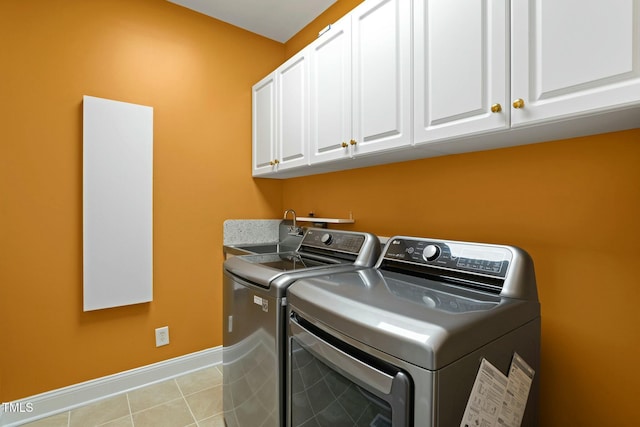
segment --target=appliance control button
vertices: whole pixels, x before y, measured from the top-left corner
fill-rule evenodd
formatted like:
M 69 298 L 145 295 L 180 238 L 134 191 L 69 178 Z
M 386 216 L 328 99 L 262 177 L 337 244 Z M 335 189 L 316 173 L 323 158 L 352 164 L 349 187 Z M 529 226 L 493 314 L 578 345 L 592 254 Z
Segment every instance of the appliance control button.
M 432 261 L 436 259 L 440 254 L 440 249 L 437 245 L 431 244 L 429 244 L 424 248 L 423 252 L 423 256 L 424 260 L 428 261 Z
M 332 243 L 333 239 L 332 235 L 328 233 L 326 233 L 321 236 L 321 242 L 326 245 L 328 245 Z

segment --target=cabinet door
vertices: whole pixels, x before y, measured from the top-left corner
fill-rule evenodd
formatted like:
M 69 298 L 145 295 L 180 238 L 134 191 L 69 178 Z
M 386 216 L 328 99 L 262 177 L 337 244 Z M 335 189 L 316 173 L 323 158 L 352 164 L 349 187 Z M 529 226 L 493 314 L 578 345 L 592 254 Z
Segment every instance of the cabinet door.
M 509 108 L 506 104 L 508 83 L 507 70 L 507 0 L 414 0 L 414 136 L 417 144 L 505 128 L 509 125 Z
M 253 174 L 254 176 L 266 174 L 275 170 L 274 160 L 276 159 L 275 146 L 276 148 L 276 72 L 270 74 L 262 80 L 252 87 L 252 132 Z
M 278 101 L 277 134 L 277 170 L 306 165 L 308 161 L 307 154 L 309 138 L 309 124 L 308 67 L 307 50 L 304 50 L 286 62 L 276 70 L 277 78 Z
M 310 77 L 310 127 L 311 131 L 310 140 L 310 151 L 311 163 L 316 163 L 349 157 L 348 143 L 351 138 L 351 31 L 350 16 L 348 15 L 333 25 L 331 29 L 310 45 L 310 62 L 311 66 Z
M 353 138 L 355 143 L 352 147 L 354 155 L 397 148 L 411 145 L 411 101 L 411 2 L 407 0 L 371 0 L 363 3 L 352 11 L 353 67 Z
M 611 108 L 640 103 L 640 62 L 638 58 L 640 50 L 640 0 L 632 0 L 519 0 L 512 2 L 512 101 L 520 98 L 523 102 L 519 109 L 512 106 L 511 123 L 515 126 L 548 120 L 569 118 L 583 113 L 603 111 Z

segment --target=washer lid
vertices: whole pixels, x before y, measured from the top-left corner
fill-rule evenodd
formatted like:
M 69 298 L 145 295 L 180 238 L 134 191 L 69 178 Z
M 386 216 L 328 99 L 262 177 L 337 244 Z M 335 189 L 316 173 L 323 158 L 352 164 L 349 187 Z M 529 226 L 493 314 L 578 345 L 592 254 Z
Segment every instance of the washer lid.
M 493 340 L 517 328 L 539 316 L 539 304 L 535 301 L 527 301 L 501 297 L 491 293 L 471 290 L 432 279 L 370 269 L 327 275 L 299 280 L 289 287 L 287 295 L 291 310 L 310 321 L 320 323 L 366 345 L 426 369 L 438 370 Z
M 260 288 L 269 289 L 272 294 L 277 297 L 283 296 L 287 287 L 295 280 L 316 275 L 327 274 L 331 271 L 346 271 L 364 267 L 372 267 L 377 261 L 380 254 L 380 242 L 376 236 L 369 233 L 319 229 L 309 228 L 296 251 L 237 256 L 227 259 L 224 263 L 225 273 L 234 276 Z
M 296 252 L 281 252 L 268 254 L 246 255 L 233 257 L 225 261 L 224 266 L 225 270 L 232 274 L 261 287 L 268 288 L 278 279 L 285 277 L 289 277 L 292 279 L 303 277 L 305 272 L 311 274 L 320 270 L 324 271 L 327 268 L 333 268 L 346 265 L 351 266 L 352 264 L 346 260 L 332 259 L 322 259 L 305 257 Z

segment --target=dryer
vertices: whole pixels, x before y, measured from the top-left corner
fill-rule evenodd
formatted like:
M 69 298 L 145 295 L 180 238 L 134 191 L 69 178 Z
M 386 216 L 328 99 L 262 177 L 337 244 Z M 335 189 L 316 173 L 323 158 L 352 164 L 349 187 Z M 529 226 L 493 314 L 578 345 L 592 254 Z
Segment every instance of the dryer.
M 539 372 L 540 368 L 540 311 L 533 262 L 528 254 L 517 247 L 404 236 L 397 236 L 389 240 L 375 268 L 318 276 L 297 281 L 287 291 L 289 320 L 287 335 L 288 421 L 290 426 L 419 426 L 423 427 L 529 426 L 537 426 Z

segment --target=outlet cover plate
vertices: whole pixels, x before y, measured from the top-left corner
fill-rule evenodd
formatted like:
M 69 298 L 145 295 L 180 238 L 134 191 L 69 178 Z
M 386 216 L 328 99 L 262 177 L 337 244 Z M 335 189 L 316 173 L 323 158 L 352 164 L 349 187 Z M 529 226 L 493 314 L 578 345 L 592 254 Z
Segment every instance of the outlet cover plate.
M 166 326 L 155 329 L 156 345 L 156 347 L 164 346 L 169 344 L 169 331 L 168 326 Z

